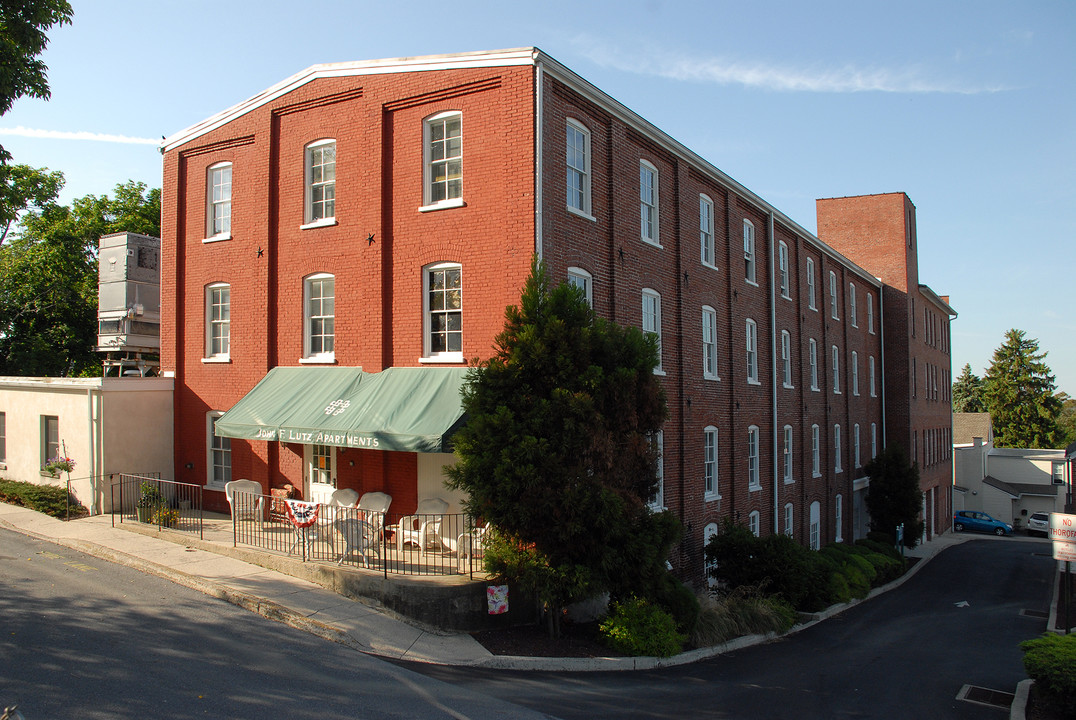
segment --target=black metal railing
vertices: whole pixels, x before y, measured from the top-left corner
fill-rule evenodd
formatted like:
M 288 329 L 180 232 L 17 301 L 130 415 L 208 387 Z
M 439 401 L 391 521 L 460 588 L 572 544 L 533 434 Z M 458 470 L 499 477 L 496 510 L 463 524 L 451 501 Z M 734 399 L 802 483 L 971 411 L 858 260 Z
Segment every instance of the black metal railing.
M 483 570 L 482 530 L 465 514 L 404 515 L 399 513 L 383 513 L 333 505 L 295 502 L 289 507 L 288 500 L 255 493 L 233 492 L 231 498 L 233 542 L 294 556 L 303 561 L 320 561 L 378 570 L 384 574 L 421 575 L 473 575 Z
M 111 501 L 113 526 L 118 516 L 120 522 L 140 522 L 181 532 L 196 533 L 200 539 L 204 539 L 204 520 L 202 496 L 203 486 L 160 479 L 159 473 L 146 474 L 115 474 L 111 476 Z

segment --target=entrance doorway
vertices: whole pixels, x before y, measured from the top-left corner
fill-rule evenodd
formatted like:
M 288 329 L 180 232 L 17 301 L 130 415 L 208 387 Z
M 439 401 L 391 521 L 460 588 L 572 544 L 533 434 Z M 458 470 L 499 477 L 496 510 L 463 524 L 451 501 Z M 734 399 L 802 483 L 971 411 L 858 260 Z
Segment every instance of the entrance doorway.
M 323 445 L 306 445 L 305 450 L 304 496 L 308 501 L 327 504 L 337 486 L 337 453 L 335 447 Z

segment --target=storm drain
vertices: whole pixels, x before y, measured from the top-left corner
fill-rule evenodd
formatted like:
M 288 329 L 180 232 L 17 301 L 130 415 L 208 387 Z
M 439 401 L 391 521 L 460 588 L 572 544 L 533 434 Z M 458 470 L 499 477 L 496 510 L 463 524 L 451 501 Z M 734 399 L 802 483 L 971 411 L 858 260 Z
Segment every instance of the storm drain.
M 1023 609 L 1020 614 L 1023 616 L 1040 619 L 1049 619 L 1049 613 L 1043 611 L 1027 609 Z
M 958 694 L 957 699 L 977 704 L 1006 709 L 1010 708 L 1014 699 L 1014 694 L 971 685 L 964 685 Z

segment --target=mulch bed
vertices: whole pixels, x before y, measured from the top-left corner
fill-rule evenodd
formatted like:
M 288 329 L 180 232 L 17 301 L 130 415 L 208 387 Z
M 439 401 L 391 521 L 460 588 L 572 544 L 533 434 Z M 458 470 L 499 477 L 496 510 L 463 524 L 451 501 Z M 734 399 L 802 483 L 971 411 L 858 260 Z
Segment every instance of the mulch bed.
M 551 638 L 546 627 L 533 624 L 486 631 L 473 632 L 472 636 L 492 654 L 531 657 L 557 657 L 580 658 L 603 657 L 622 657 L 623 655 L 602 644 L 598 638 L 598 623 L 574 623 L 564 622 L 561 628 L 561 637 Z

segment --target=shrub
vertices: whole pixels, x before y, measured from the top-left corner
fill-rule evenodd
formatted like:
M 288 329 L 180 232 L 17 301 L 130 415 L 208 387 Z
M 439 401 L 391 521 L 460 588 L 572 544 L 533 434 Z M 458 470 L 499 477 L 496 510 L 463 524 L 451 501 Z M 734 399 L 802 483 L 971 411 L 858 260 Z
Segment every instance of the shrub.
M 758 588 L 743 586 L 723 595 L 707 594 L 700 599 L 700 613 L 692 638 L 692 644 L 697 647 L 706 647 L 720 644 L 744 635 L 786 632 L 796 622 L 796 614 L 791 605 L 779 598 L 765 596 Z
M 611 614 L 600 625 L 600 635 L 604 643 L 615 650 L 633 656 L 646 656 L 669 657 L 680 652 L 687 637 L 677 632 L 675 619 L 667 612 L 643 599 L 631 598 L 623 602 L 614 603 Z
M 687 635 L 691 635 L 699 616 L 700 608 L 699 601 L 694 592 L 670 573 L 665 573 L 650 594 L 650 599 L 671 614 L 675 620 L 677 629 Z
M 867 548 L 873 552 L 895 559 L 900 560 L 902 556 L 892 543 L 883 542 L 869 537 L 855 541 L 855 545 Z M 868 535 L 873 535 L 877 533 L 871 533 Z
M 88 514 L 87 509 L 80 504 L 73 496 L 69 497 L 65 487 L 48 485 L 39 485 L 33 483 L 0 479 L 0 500 L 12 504 L 23 506 L 56 518 L 66 517 L 69 501 L 71 516 Z
M 1076 635 L 1062 635 L 1046 634 L 1041 637 L 1025 641 L 1020 646 L 1024 653 L 1023 663 L 1026 671 L 1046 700 L 1065 717 L 1076 717 Z

